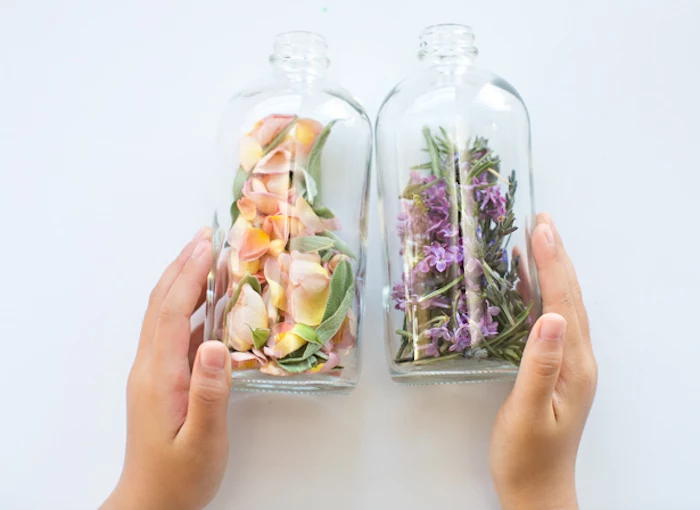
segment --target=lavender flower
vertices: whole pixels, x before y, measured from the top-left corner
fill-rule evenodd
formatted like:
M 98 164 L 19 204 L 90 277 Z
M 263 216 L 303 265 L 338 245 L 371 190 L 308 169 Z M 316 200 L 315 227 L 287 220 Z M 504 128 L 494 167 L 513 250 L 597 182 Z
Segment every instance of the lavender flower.
M 427 330 L 425 334 L 432 342 L 428 345 L 419 347 L 424 349 L 427 356 L 439 357 L 440 353 L 439 348 L 439 343 L 441 339 L 451 343 L 452 337 L 451 333 L 445 323 L 441 326 L 432 328 Z
M 434 268 L 440 273 L 444 272 L 448 267 L 454 263 L 461 263 L 463 259 L 463 255 L 458 246 L 450 246 L 446 247 L 439 243 L 435 242 L 428 246 L 424 246 L 425 257 L 419 265 L 421 272 L 429 272 L 424 269 Z
M 499 323 L 492 318 L 498 315 L 501 311 L 499 307 L 487 305 L 487 309 L 479 322 L 479 328 L 484 338 L 492 338 L 498 334 L 498 329 Z
M 522 347 L 508 340 L 487 351 L 478 343 L 496 337 L 505 325 L 498 321 L 501 310 L 496 304 L 511 303 L 513 315 L 518 317 L 517 328 L 527 331 L 531 326 L 525 305 L 516 290 L 517 276 L 513 273 L 505 243 L 513 223 L 510 218 L 504 228 L 493 228 L 490 222 L 501 223 L 512 216 L 512 201 L 507 200 L 497 180 L 484 170 L 470 182 L 459 181 L 479 164 L 480 168 L 498 168 L 500 159 L 490 150 L 487 139 L 476 137 L 466 151 L 452 151 L 457 146 L 442 129 L 442 135 L 433 136 L 427 127 L 424 131 L 430 149 L 430 170 L 412 171 L 407 188 L 402 195 L 396 229 L 402 240 L 400 253 L 409 264 L 401 281 L 393 286 L 391 294 L 397 309 L 407 314 L 409 332 L 418 330 L 425 341 L 413 348 L 413 359 L 444 356 L 446 350 L 476 360 L 493 355 L 499 357 L 506 346 L 510 349 L 504 359 L 520 358 Z M 508 195 L 514 196 L 517 184 L 514 171 L 509 178 Z M 404 338 L 397 361 L 410 343 Z M 494 281 L 498 291 L 495 295 L 488 288 Z M 489 280 L 484 273 L 485 263 L 489 266 Z M 451 181 L 456 183 L 459 192 L 449 185 Z M 494 299 L 494 304 L 485 298 L 486 294 Z
M 467 322 L 460 324 L 455 331 L 453 338 L 453 345 L 450 346 L 449 351 L 454 352 L 462 352 L 471 346 L 471 337 L 469 325 L 467 320 Z

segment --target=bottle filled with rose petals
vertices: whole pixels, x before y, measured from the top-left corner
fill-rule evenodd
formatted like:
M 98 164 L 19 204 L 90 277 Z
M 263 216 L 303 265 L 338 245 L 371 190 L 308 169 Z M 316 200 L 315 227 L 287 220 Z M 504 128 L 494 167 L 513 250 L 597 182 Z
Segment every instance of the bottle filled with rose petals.
M 473 31 L 464 25 L 435 25 L 422 31 L 419 54 L 422 70 L 397 85 L 383 103 L 376 124 L 377 166 L 387 268 L 384 292 L 390 372 L 395 381 L 408 384 L 423 384 L 511 379 L 515 378 L 531 326 L 540 313 L 540 293 L 528 242 L 534 224 L 529 114 L 519 94 L 507 81 L 477 66 Z
M 216 208 L 214 218 L 214 257 L 206 301 L 205 339 L 222 341 L 231 351 L 234 389 L 270 391 L 349 393 L 356 385 L 360 370 L 360 327 L 364 281 L 367 201 L 372 145 L 371 124 L 361 105 L 350 93 L 325 77 L 329 63 L 325 38 L 311 32 L 287 32 L 275 37 L 270 73 L 234 95 L 221 119 L 218 142 L 221 163 L 216 188 Z

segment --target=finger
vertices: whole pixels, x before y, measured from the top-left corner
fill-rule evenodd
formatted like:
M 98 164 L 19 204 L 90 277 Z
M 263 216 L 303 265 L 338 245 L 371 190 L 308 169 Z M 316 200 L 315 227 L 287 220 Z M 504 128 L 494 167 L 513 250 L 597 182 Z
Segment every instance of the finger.
M 194 364 L 189 393 L 189 399 L 187 416 L 179 435 L 185 438 L 190 439 L 198 444 L 202 441 L 220 441 L 227 436 L 227 409 L 231 380 L 231 360 L 229 351 L 224 344 L 218 341 L 205 341 L 198 349 Z
M 562 315 L 566 320 L 568 327 L 567 343 L 577 348 L 581 341 L 578 320 L 565 269 L 560 257 L 560 251 L 554 240 L 553 230 L 548 223 L 540 223 L 535 229 L 532 236 L 532 249 L 537 269 L 543 304 L 543 313 L 553 312 Z
M 139 351 L 141 351 L 151 344 L 155 327 L 157 316 L 163 301 L 175 280 L 194 250 L 197 241 L 201 238 L 211 238 L 211 229 L 207 227 L 203 227 L 183 249 L 176 259 L 168 266 L 150 294 L 148 307 L 144 318 L 141 337 L 139 344 Z
M 539 412 L 543 409 L 553 409 L 553 400 L 554 390 L 562 367 L 564 347 L 564 337 L 567 327 L 566 320 L 560 314 L 548 313 L 540 317 L 532 329 L 525 348 L 520 368 L 512 394 L 515 401 L 525 409 L 531 409 L 535 412 Z
M 518 245 L 512 249 L 512 261 L 519 260 L 518 268 L 518 281 L 516 285 L 516 289 L 526 305 L 530 303 L 531 299 L 531 294 L 530 289 L 531 287 L 528 269 L 528 260 L 523 256 L 522 251 Z
M 190 319 L 206 281 L 212 262 L 212 249 L 211 242 L 207 239 L 200 239 L 190 257 L 173 283 L 160 308 L 157 320 L 153 343 L 153 350 L 156 361 L 163 366 L 180 368 L 187 363 L 187 356 L 190 340 Z
M 570 258 L 563 245 L 562 239 L 550 215 L 543 213 L 538 215 L 537 219 L 538 223 L 546 223 L 550 225 L 553 231 L 555 242 L 559 249 L 559 254 L 567 276 L 567 280 L 576 310 L 579 324 L 582 329 L 585 342 L 590 342 L 590 338 L 588 318 L 583 299 L 581 289 L 574 266 Z
M 204 324 L 202 323 L 192 330 L 190 336 L 190 341 L 188 355 L 188 359 L 190 368 L 192 368 L 199 346 L 202 344 L 204 335 Z

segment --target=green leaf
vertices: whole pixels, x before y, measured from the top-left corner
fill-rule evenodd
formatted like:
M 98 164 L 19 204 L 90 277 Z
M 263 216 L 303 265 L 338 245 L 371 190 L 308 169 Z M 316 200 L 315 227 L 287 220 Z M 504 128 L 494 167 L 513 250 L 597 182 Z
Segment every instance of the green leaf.
M 230 210 L 232 222 L 232 226 L 235 223 L 240 213 L 237 204 L 238 199 L 242 197 L 242 189 L 248 177 L 248 175 L 242 167 L 239 167 L 234 180 L 233 189 L 233 201 Z
M 299 251 L 303 253 L 310 253 L 325 250 L 334 247 L 334 241 L 324 236 L 306 236 L 302 237 L 295 237 L 290 240 L 290 251 L 293 250 Z
M 337 266 L 332 276 L 330 283 L 330 290 L 326 306 L 322 320 L 322 322 L 331 316 L 340 305 L 346 294 L 354 282 L 351 264 L 346 260 L 342 260 Z
M 313 207 L 313 210 L 319 218 L 330 219 L 335 218 L 335 214 L 328 208 L 324 206 L 315 206 L 317 207 Z
M 295 334 L 310 343 L 314 343 L 322 345 L 315 330 L 311 327 L 305 324 L 297 323 L 290 332 Z
M 242 279 L 239 282 L 236 288 L 233 293 L 231 300 L 229 302 L 231 309 L 235 305 L 245 284 L 249 284 L 257 293 L 261 294 L 261 287 L 258 279 L 253 276 L 249 273 L 246 273 Z M 227 306 L 227 312 L 231 310 L 227 304 Z
M 294 361 L 286 362 L 283 360 L 278 360 L 277 363 L 280 367 L 288 372 L 293 373 L 299 373 L 303 372 L 312 368 L 318 364 L 318 359 L 312 355 L 305 359 L 300 361 Z
M 308 163 L 308 171 L 317 186 L 317 193 L 316 198 L 320 199 L 321 193 L 321 158 L 322 152 L 332 128 L 340 119 L 336 119 L 329 122 L 320 133 L 316 139 L 310 151 Z
M 340 328 L 347 315 L 348 311 L 351 307 L 355 292 L 354 276 L 352 271 L 352 267 L 349 261 L 343 260 L 338 265 L 331 279 L 330 286 L 330 291 L 322 322 L 316 329 L 316 333 L 322 344 L 324 344 L 334 336 Z
M 255 329 L 251 329 L 253 335 L 254 343 L 255 347 L 259 349 L 263 347 L 266 343 L 268 339 L 270 334 L 270 329 L 257 328 Z
M 337 309 L 329 318 L 325 320 L 317 327 L 316 332 L 321 341 L 325 344 L 328 341 L 337 333 L 346 317 L 354 299 L 354 281 L 353 284 L 348 290 L 343 300 Z
M 426 142 L 427 149 L 430 156 L 430 161 L 433 173 L 436 177 L 440 177 L 440 164 L 439 159 L 438 150 L 433 139 L 430 128 L 428 126 L 424 127 L 423 132 Z
M 294 187 L 297 188 L 300 195 L 306 198 L 306 201 L 312 205 L 318 193 L 318 186 L 307 170 L 300 166 L 296 166 L 294 170 Z
M 340 252 L 354 259 L 358 258 L 357 257 L 348 245 L 338 236 L 332 232 L 326 229 L 323 233 L 319 234 L 319 236 L 323 236 L 331 239 L 334 243 L 334 248 Z
M 418 302 L 421 303 L 433 298 L 437 296 L 442 294 L 459 283 L 463 279 L 463 275 L 459 276 L 444 286 L 426 295 L 419 298 Z

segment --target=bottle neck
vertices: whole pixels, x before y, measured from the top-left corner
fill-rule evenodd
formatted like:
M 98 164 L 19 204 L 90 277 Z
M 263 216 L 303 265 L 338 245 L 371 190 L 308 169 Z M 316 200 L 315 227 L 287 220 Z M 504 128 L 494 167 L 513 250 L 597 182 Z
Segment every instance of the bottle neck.
M 270 61 L 276 73 L 285 75 L 292 79 L 301 79 L 306 80 L 315 78 L 324 74 L 330 63 L 327 54 L 328 47 L 325 39 L 321 36 L 311 32 L 295 31 L 280 34 L 276 36 L 273 47 L 273 53 L 270 57 Z
M 451 66 L 470 66 L 475 64 L 478 51 L 474 44 L 474 34 L 471 28 L 465 25 L 449 24 L 431 26 L 425 29 L 420 36 L 420 43 L 419 58 L 425 66 L 434 66 L 438 65 Z

